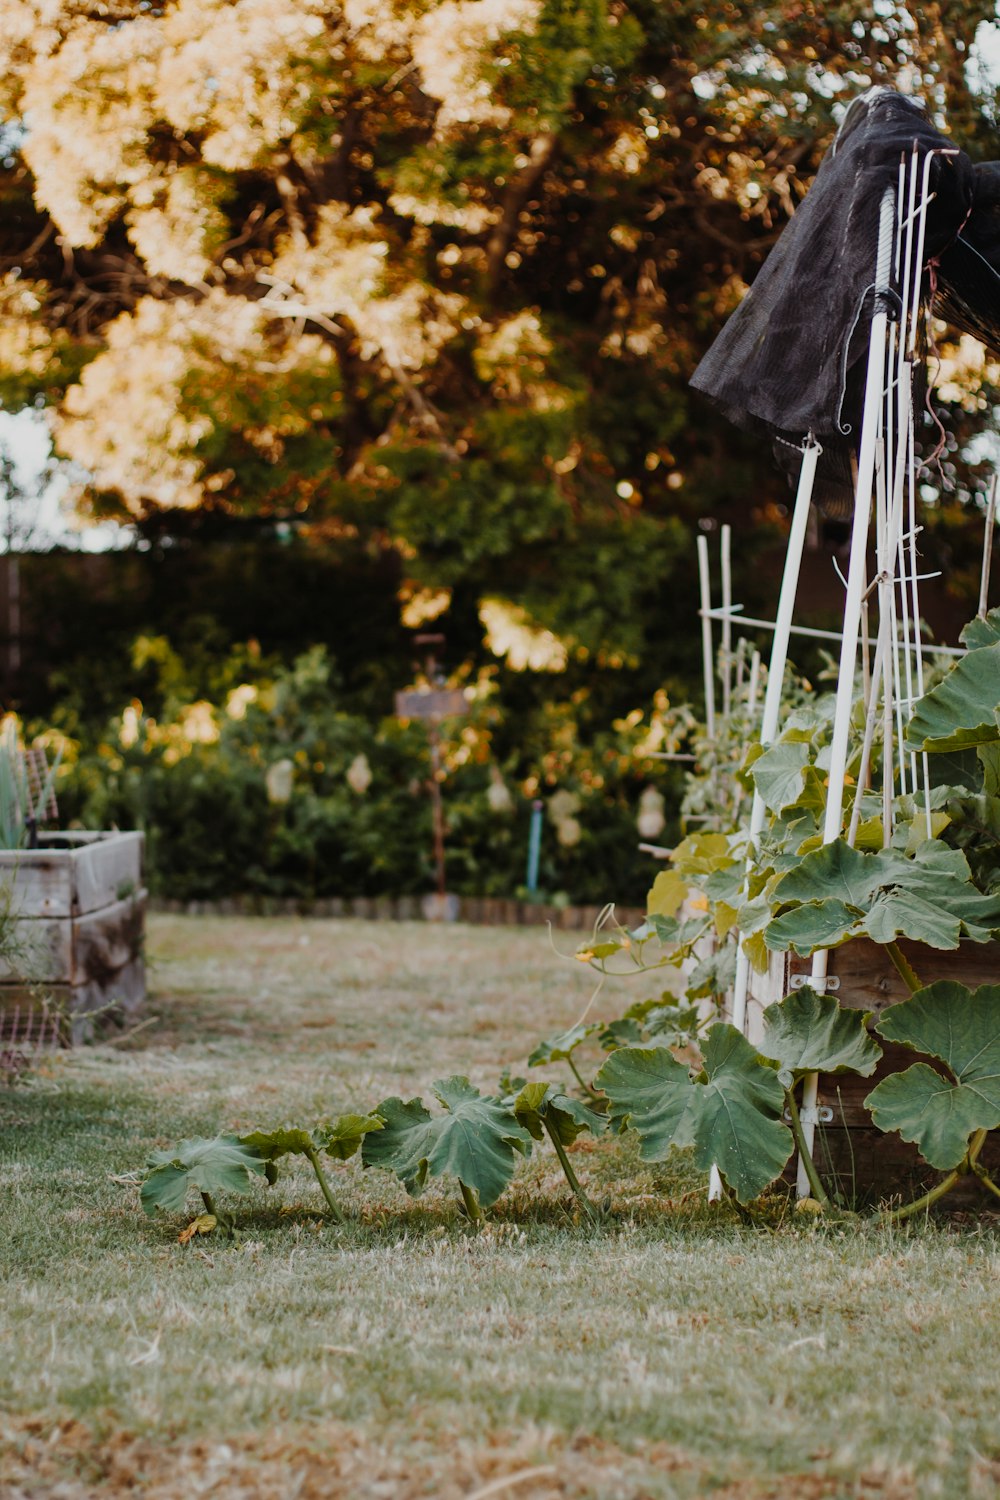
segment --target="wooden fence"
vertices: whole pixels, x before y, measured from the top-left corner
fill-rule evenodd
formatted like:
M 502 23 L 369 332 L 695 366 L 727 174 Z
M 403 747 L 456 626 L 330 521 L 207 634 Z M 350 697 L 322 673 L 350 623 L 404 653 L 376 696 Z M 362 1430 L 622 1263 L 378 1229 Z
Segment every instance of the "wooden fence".
M 235 916 L 298 917 L 332 919 L 357 919 L 369 921 L 421 921 L 425 919 L 423 898 L 417 896 L 333 898 L 312 901 L 259 897 L 247 897 L 210 901 L 151 900 L 150 909 L 158 912 L 199 916 Z M 458 897 L 456 921 L 478 925 L 505 926 L 544 926 L 549 923 L 557 930 L 587 931 L 592 929 L 602 908 L 595 906 L 560 906 L 507 899 Z M 616 907 L 615 916 L 626 927 L 633 928 L 642 921 L 643 913 L 635 908 Z

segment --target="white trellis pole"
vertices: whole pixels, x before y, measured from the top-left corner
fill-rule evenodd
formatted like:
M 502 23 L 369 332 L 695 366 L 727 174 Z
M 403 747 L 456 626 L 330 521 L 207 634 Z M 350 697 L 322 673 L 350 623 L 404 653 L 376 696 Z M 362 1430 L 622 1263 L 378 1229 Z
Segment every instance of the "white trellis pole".
M 896 193 L 890 186 L 881 199 L 874 292 L 875 302 L 871 326 L 849 565 L 822 843 L 835 841 L 841 835 L 849 733 L 857 659 L 877 445 L 887 374 L 887 295 L 890 290 L 895 231 Z M 812 1151 L 817 1113 L 818 1074 L 806 1076 L 800 1115 L 806 1147 Z M 821 948 L 813 954 L 810 983 L 819 990 L 825 989 L 829 951 Z M 797 1188 L 800 1196 L 809 1196 L 810 1187 L 803 1163 L 799 1161 Z
M 807 529 L 817 462 L 822 449 L 810 435 L 803 447 L 799 480 L 788 544 L 774 630 L 761 727 L 761 743 L 766 746 L 773 740 L 777 731 L 794 607 Z M 734 985 L 732 1023 L 742 1032 L 745 1028 L 751 964 L 742 944 L 742 936 L 737 934 L 737 964 Z M 754 846 L 763 826 L 766 808 L 760 792 L 755 789 L 752 803 L 743 888 L 752 866 Z M 713 1201 L 722 1196 L 722 1186 L 717 1167 L 713 1166 L 710 1173 L 709 1200 Z M 759 655 L 755 654 L 755 667 L 759 670 Z M 752 696 L 755 704 L 757 689 L 753 687 Z M 756 682 L 756 670 L 751 681 Z

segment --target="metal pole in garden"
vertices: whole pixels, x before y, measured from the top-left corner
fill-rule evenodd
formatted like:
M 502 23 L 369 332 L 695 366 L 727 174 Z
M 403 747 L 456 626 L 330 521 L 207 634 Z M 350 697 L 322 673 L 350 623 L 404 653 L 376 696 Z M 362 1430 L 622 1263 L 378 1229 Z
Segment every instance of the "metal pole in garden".
M 981 579 L 978 611 L 979 617 L 985 617 L 988 607 L 988 598 L 995 520 L 998 476 L 995 472 L 991 482 L 985 522 Z
M 714 686 L 715 666 L 711 619 L 711 591 L 709 567 L 708 542 L 704 534 L 697 537 L 697 552 L 699 571 L 702 629 L 703 671 L 707 738 L 712 743 L 715 738 L 715 697 Z
M 540 799 L 532 801 L 526 876 L 526 886 L 528 893 L 533 895 L 537 890 L 538 886 L 542 828 L 544 805 Z
M 443 719 L 464 714 L 468 708 L 462 690 L 447 688 L 437 662 L 435 648 L 444 642 L 444 636 L 439 634 L 424 634 L 415 637 L 415 645 L 425 648 L 424 674 L 425 686 L 397 692 L 395 700 L 397 717 L 424 722 L 427 727 L 430 767 L 428 790 L 431 797 L 433 845 L 435 869 L 435 897 L 431 899 L 428 914 L 438 918 L 448 918 L 449 910 L 446 883 L 445 838 L 445 821 L 441 783 L 443 779 L 443 765 L 438 724 Z

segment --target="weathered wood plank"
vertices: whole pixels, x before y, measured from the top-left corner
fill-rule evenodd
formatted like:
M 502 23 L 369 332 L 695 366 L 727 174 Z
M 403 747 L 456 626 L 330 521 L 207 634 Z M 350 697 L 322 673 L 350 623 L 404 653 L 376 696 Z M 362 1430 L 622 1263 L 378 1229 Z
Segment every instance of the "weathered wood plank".
M 59 852 L 37 851 L 0 851 L 0 900 L 5 906 L 9 899 L 12 913 L 19 918 L 29 919 L 57 917 L 71 912 L 73 887 L 72 853 L 68 851 Z
M 44 1022 L 45 1037 L 49 1038 L 55 1025 L 61 1042 L 77 1044 L 107 1024 L 133 1015 L 145 1000 L 145 967 L 142 953 L 133 955 L 115 972 L 79 985 L 57 984 L 34 984 L 11 982 L 0 985 L 0 1035 L 7 1039 L 22 1037 L 28 1027 L 29 1038 L 37 1036 L 39 1025 Z
M 0 850 L 0 897 L 13 881 L 12 906 L 19 918 L 58 918 L 88 912 L 121 899 L 126 893 L 141 888 L 144 835 L 138 832 L 106 834 L 84 833 L 43 835 L 38 850 Z
M 76 919 L 72 925 L 72 959 L 71 982 L 77 986 L 94 984 L 105 989 L 112 978 L 141 951 L 144 931 L 147 893 L 143 889 L 134 895 Z
M 74 911 L 81 916 L 119 901 L 140 890 L 143 884 L 143 865 L 144 835 L 139 832 L 127 832 L 90 842 L 73 851 L 72 858 L 74 881 Z
M 873 1075 L 867 1079 L 849 1075 L 820 1074 L 818 1102 L 831 1108 L 834 1118 L 817 1131 L 820 1170 L 832 1176 L 848 1202 L 863 1202 L 893 1196 L 909 1197 L 941 1176 L 922 1162 L 915 1146 L 902 1140 L 898 1134 L 879 1132 L 862 1102 L 880 1080 L 920 1060 L 944 1073 L 936 1060 L 880 1038 L 883 1055 Z M 830 952 L 828 973 L 840 979 L 837 999 L 842 1006 L 874 1012 L 873 1023 L 888 1007 L 906 999 L 909 992 L 883 946 L 866 939 L 856 939 Z M 973 987 L 1000 979 L 1000 942 L 986 945 L 963 943 L 957 951 L 944 952 L 903 940 L 899 945 L 922 984 L 948 979 Z M 988 1138 L 981 1157 L 988 1170 L 1000 1164 L 1000 1131 L 993 1131 Z M 809 959 L 792 958 L 790 972 L 809 973 Z M 978 1199 L 984 1190 L 970 1182 L 964 1196 Z
M 828 972 L 841 980 L 837 998 L 845 1007 L 871 1010 L 878 1015 L 887 1007 L 906 998 L 908 991 L 883 946 L 859 937 L 830 952 Z M 974 988 L 982 984 L 1000 982 L 1000 943 L 980 944 L 964 942 L 957 951 L 941 951 L 902 939 L 899 945 L 923 985 L 943 979 L 955 980 Z M 789 972 L 808 974 L 811 961 L 792 955 Z

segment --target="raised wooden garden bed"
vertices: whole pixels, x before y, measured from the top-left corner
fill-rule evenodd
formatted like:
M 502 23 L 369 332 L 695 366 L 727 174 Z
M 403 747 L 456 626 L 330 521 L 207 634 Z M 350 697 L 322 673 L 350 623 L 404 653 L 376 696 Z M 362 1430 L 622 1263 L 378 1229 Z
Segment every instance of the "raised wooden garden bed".
M 15 950 L 9 958 L 0 958 L 0 1011 L 9 1017 L 17 1010 L 22 1016 L 45 1005 L 66 1019 L 61 1029 L 66 1040 L 80 1041 L 93 1024 L 88 1018 L 96 1011 L 130 1014 L 146 998 L 143 944 L 147 894 L 143 882 L 143 833 L 107 833 L 73 832 L 41 834 L 36 850 L 0 851 L 0 896 L 10 890 L 10 910 L 16 917 Z
M 851 1074 L 820 1075 L 818 1105 L 829 1109 L 833 1117 L 817 1126 L 814 1155 L 825 1181 L 836 1185 L 848 1203 L 863 1203 L 900 1194 L 910 1198 L 921 1187 L 941 1177 L 921 1161 L 915 1146 L 902 1140 L 898 1133 L 878 1131 L 862 1102 L 880 1080 L 920 1060 L 942 1072 L 937 1062 L 904 1046 L 878 1039 L 884 1055 L 870 1079 Z M 836 998 L 844 1007 L 873 1011 L 875 1020 L 887 1008 L 908 998 L 907 988 L 883 946 L 865 939 L 855 939 L 829 952 L 828 975 L 839 980 Z M 899 946 L 924 985 L 948 978 L 972 988 L 997 981 L 1000 970 L 1000 944 L 963 943 L 957 951 L 942 951 L 900 939 Z M 767 976 L 754 976 L 748 1008 L 748 1036 L 755 1044 L 761 1040 L 763 1008 L 788 994 L 795 976 L 809 977 L 812 960 L 791 954 L 774 954 Z M 1000 1167 L 1000 1129 L 989 1135 L 979 1159 L 993 1175 Z M 969 1177 L 967 1194 L 979 1199 L 984 1191 L 974 1177 Z

